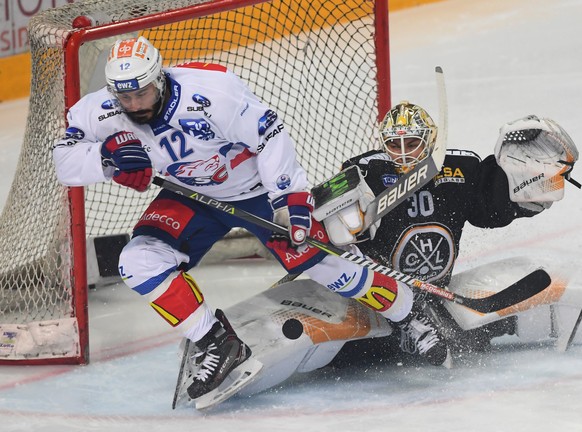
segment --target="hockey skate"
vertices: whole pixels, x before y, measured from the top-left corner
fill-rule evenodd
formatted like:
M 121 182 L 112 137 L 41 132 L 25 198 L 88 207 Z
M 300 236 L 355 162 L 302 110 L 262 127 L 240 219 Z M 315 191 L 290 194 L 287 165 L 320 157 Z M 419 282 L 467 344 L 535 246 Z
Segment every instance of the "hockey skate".
M 262 364 L 258 361 L 250 358 L 251 354 L 251 349 L 238 338 L 222 311 L 216 310 L 216 316 L 220 322 L 215 323 L 210 332 L 199 341 L 195 343 L 185 340 L 182 362 L 173 403 L 173 408 L 185 401 L 193 400 L 195 405 L 196 409 L 204 409 L 215 405 L 229 398 L 250 382 L 262 368 Z
M 438 329 L 428 316 L 415 303 L 411 312 L 404 320 L 393 324 L 400 329 L 400 347 L 402 351 L 411 354 L 418 354 L 434 366 L 439 366 L 443 365 L 448 361 L 450 356 L 448 348 L 444 338 L 440 333 Z

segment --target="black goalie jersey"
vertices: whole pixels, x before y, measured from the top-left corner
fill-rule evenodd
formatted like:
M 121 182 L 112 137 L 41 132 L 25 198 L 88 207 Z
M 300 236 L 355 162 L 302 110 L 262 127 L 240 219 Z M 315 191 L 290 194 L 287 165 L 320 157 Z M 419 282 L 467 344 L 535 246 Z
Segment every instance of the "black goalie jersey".
M 420 279 L 443 286 L 449 283 L 454 263 L 457 258 L 463 227 L 466 222 L 478 227 L 491 228 L 506 226 L 516 218 L 533 216 L 533 212 L 523 209 L 509 199 L 507 177 L 492 155 L 482 161 L 474 152 L 449 149 L 440 173 L 426 185 L 401 204 L 384 216 L 373 240 L 368 240 L 358 244 L 363 253 L 384 264 Z M 345 163 L 343 168 L 356 164 L 360 167 L 370 188 L 377 195 L 394 184 L 398 176 L 392 163 L 383 151 L 374 150 L 353 158 Z

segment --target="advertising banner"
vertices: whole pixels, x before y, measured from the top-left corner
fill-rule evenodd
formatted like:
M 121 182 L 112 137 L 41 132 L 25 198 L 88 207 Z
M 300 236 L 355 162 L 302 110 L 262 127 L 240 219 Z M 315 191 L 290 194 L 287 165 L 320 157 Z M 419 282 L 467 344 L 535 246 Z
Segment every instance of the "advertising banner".
M 0 0 L 0 57 L 5 57 L 29 51 L 29 47 L 27 33 L 27 27 L 29 19 L 40 11 L 65 5 L 69 3 L 74 3 L 74 0 Z

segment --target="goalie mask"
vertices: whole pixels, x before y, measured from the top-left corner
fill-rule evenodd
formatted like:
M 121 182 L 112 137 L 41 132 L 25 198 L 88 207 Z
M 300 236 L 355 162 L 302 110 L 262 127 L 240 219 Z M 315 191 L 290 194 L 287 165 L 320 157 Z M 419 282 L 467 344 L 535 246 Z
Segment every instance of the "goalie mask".
M 402 101 L 386 114 L 379 128 L 380 139 L 386 152 L 396 166 L 399 173 L 406 173 L 418 163 L 430 155 L 434 147 L 437 134 L 437 128 L 433 120 L 424 109 L 407 101 Z
M 118 40 L 111 49 L 105 69 L 105 73 L 108 90 L 117 98 L 120 94 L 134 91 L 145 88 L 151 83 L 155 86 L 158 92 L 157 103 L 163 98 L 165 87 L 165 76 L 162 70 L 162 60 L 159 52 L 145 37 L 141 36 L 137 38 L 122 40 Z

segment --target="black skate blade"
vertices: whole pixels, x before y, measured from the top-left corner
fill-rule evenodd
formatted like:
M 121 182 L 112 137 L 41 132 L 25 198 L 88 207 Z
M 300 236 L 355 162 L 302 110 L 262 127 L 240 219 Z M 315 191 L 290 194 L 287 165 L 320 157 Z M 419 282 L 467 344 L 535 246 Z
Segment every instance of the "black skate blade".
M 181 362 L 173 399 L 172 406 L 173 409 L 188 402 L 189 400 L 186 390 L 192 381 L 192 372 L 188 366 L 188 353 L 190 349 L 191 341 L 184 337 L 183 344 L 183 349 Z
M 197 410 L 202 410 L 210 408 L 226 400 L 235 394 L 241 389 L 252 381 L 263 367 L 262 363 L 252 358 L 249 358 L 231 372 L 217 388 L 202 396 L 194 400 L 195 406 Z

